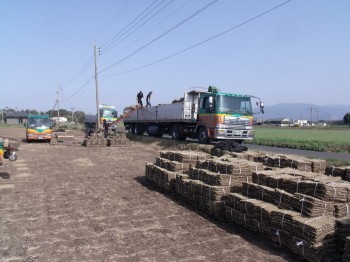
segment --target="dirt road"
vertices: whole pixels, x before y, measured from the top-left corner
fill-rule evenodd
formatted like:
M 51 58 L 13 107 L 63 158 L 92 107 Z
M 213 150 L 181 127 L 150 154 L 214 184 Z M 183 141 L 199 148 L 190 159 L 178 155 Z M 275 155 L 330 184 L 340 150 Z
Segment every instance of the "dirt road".
M 297 257 L 285 250 L 274 246 L 266 240 L 245 230 L 215 221 L 178 199 L 165 195 L 146 183 L 144 176 L 145 162 L 153 162 L 160 151 L 133 142 L 125 146 L 98 148 L 88 148 L 77 146 L 54 146 L 44 143 L 29 143 L 21 142 L 19 158 L 16 162 L 5 161 L 0 171 L 0 261 L 163 261 L 298 261 Z M 23 140 L 25 130 L 16 128 L 0 128 L 0 136 L 8 136 Z

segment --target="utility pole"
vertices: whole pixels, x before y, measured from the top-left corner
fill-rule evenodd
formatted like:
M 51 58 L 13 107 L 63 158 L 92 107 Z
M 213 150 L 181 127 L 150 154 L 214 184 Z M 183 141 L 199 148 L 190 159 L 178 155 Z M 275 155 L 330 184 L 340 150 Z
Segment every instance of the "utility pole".
M 312 125 L 312 117 L 313 107 L 311 106 L 312 107 L 308 110 L 310 110 L 310 115 L 311 123 Z
M 100 129 L 100 119 L 99 102 L 99 94 L 98 77 L 97 59 L 97 57 L 99 54 L 99 53 L 97 54 L 97 48 L 95 44 L 94 46 L 94 52 L 95 70 L 95 74 L 96 92 L 96 100 L 97 116 L 97 120 L 96 124 L 97 129 Z M 99 51 L 99 48 L 98 49 Z
M 71 122 L 75 122 L 73 120 L 73 112 L 75 108 L 73 107 L 71 107 L 72 113 L 72 118 Z
M 57 101 L 58 115 L 58 121 L 57 119 L 58 123 L 58 129 L 60 126 L 60 116 L 59 109 L 60 111 L 59 104 L 59 93 L 60 85 L 59 88 L 57 92 Z

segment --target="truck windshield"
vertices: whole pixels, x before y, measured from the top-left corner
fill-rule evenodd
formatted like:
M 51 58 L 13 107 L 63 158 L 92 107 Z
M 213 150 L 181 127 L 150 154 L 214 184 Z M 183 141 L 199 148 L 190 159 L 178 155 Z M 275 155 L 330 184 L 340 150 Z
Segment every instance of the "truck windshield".
M 51 123 L 50 119 L 46 118 L 30 118 L 28 121 L 28 127 L 33 128 L 49 128 L 51 127 Z
M 101 116 L 104 117 L 115 117 L 116 113 L 116 111 L 112 109 L 111 110 L 107 109 L 108 110 L 104 109 L 102 112 Z
M 218 96 L 217 99 L 217 111 L 222 112 L 220 113 L 237 114 L 250 115 L 252 114 L 252 110 L 250 97 L 245 97 L 225 96 Z

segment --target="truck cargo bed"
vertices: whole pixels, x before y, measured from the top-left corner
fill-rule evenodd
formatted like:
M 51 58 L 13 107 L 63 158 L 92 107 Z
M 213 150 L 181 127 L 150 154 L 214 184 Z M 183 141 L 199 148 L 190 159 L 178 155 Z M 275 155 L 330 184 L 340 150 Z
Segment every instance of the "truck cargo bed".
M 180 103 L 166 104 L 161 104 L 157 106 L 148 107 L 144 107 L 136 110 L 125 117 L 124 122 L 183 122 L 192 122 L 196 121 L 197 113 L 191 114 L 192 110 L 191 109 L 191 103 L 187 102 Z

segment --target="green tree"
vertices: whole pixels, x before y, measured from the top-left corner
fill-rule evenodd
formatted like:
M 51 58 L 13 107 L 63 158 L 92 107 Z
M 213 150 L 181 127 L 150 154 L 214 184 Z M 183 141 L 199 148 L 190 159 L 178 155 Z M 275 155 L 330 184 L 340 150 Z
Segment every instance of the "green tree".
M 74 119 L 76 119 L 78 123 L 84 123 L 85 117 L 85 113 L 82 111 L 75 111 L 74 114 Z
M 350 128 L 350 113 L 346 113 L 344 116 L 343 121 L 344 123 L 349 125 Z

